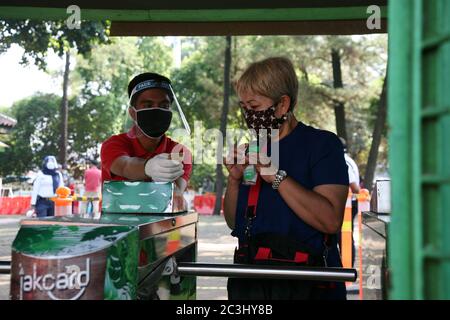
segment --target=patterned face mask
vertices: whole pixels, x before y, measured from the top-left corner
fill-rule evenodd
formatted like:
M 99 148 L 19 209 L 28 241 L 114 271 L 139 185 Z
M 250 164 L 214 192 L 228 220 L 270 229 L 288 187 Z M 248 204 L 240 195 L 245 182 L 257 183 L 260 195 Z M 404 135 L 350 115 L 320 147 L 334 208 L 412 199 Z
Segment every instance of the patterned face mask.
M 262 129 L 268 129 L 266 130 L 275 129 L 279 129 L 284 122 L 287 118 L 287 113 L 280 118 L 276 118 L 275 113 L 277 103 L 265 110 L 261 111 L 257 111 L 251 110 L 244 108 L 243 112 L 245 120 L 249 129 L 254 129 L 258 133 Z

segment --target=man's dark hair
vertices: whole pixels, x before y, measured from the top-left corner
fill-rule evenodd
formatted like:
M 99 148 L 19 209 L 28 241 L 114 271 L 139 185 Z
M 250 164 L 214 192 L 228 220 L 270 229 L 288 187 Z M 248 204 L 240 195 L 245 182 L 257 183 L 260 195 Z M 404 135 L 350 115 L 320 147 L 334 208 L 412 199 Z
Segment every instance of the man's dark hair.
M 87 162 L 89 165 L 93 165 L 97 167 L 98 169 L 99 163 L 97 160 L 93 159 L 88 159 Z
M 146 81 L 152 80 L 156 82 L 156 85 L 152 88 L 158 88 L 166 91 L 172 103 L 173 99 L 173 95 L 170 89 L 169 89 L 163 84 L 171 84 L 171 81 L 166 77 L 156 73 L 143 73 L 134 77 L 130 82 L 128 86 L 128 95 L 130 99 L 132 92 L 137 85 Z M 133 95 L 131 103 L 133 106 L 138 97 L 145 89 L 140 91 Z M 158 81 L 160 84 L 162 85 L 158 85 Z

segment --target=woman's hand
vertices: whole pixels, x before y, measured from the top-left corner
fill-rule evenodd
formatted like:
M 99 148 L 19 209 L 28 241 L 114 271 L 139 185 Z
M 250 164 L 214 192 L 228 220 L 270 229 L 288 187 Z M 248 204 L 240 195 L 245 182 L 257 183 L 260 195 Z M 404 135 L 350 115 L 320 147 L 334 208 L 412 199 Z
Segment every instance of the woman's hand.
M 245 151 L 247 147 L 247 143 L 239 146 L 235 146 L 228 155 L 227 157 L 224 157 L 224 163 L 229 173 L 228 179 L 232 182 L 240 182 L 242 178 L 244 170 L 248 163 L 248 159 L 245 155 Z
M 275 176 L 278 170 L 274 165 L 272 165 L 270 158 L 264 153 L 260 153 L 258 159 L 257 159 L 256 170 L 263 180 L 270 184 L 271 184 L 275 181 L 276 176 Z M 255 163 L 256 161 L 253 159 L 251 159 L 250 163 Z M 252 155 L 249 156 L 252 157 Z

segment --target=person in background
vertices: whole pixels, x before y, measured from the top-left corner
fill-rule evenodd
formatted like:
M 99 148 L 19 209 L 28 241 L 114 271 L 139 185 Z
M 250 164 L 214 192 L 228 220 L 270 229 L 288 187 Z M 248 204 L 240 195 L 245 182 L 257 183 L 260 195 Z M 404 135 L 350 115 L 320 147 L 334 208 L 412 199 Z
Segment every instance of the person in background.
M 340 138 L 341 142 L 343 146 L 345 160 L 348 167 L 349 183 L 349 184 L 352 194 L 357 195 L 360 191 L 360 176 L 358 167 L 356 163 L 351 157 L 348 152 L 346 140 L 341 137 Z
M 89 159 L 87 162 L 88 167 L 84 174 L 85 189 L 83 196 L 89 197 L 100 198 L 101 196 L 101 188 L 102 184 L 101 175 L 101 171 L 98 167 L 99 165 L 97 161 Z M 97 201 L 92 201 L 93 211 L 94 217 L 99 211 L 99 200 L 95 200 Z M 85 214 L 89 201 L 80 201 L 80 212 Z
M 354 228 L 354 220 L 358 212 L 358 200 L 357 195 L 361 191 L 360 182 L 360 176 L 358 167 L 355 161 L 351 157 L 348 152 L 347 144 L 345 138 L 339 137 L 341 141 L 343 147 L 345 160 L 348 168 L 349 184 L 349 192 L 351 192 L 352 219 L 352 261 L 353 261 L 352 265 L 354 265 L 355 255 L 356 250 L 354 240 L 353 234 Z
M 34 181 L 31 202 L 33 208 L 37 217 L 43 217 L 54 216 L 54 202 L 49 199 L 55 196 L 56 189 L 61 186 L 63 186 L 63 178 L 61 174 L 58 170 L 58 164 L 54 156 L 46 156 L 43 161 L 42 170 L 38 174 Z

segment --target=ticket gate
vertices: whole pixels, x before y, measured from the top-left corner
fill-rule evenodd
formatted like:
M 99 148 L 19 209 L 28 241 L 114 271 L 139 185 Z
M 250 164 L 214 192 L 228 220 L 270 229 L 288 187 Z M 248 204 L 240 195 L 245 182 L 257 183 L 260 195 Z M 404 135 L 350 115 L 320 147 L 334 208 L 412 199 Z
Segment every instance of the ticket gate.
M 352 269 L 334 268 L 284 267 L 214 264 L 197 263 L 197 232 L 198 214 L 184 210 L 182 198 L 175 194 L 172 184 L 132 183 L 121 182 L 105 185 L 103 190 L 102 211 L 100 219 L 88 219 L 77 215 L 22 220 L 21 226 L 12 246 L 12 258 L 11 265 L 4 265 L 0 270 L 11 273 L 10 299 L 49 299 L 54 300 L 69 299 L 73 300 L 80 299 L 134 300 L 175 299 L 190 300 L 196 298 L 196 276 L 208 276 L 258 278 L 270 278 L 341 281 L 356 281 L 356 271 Z

